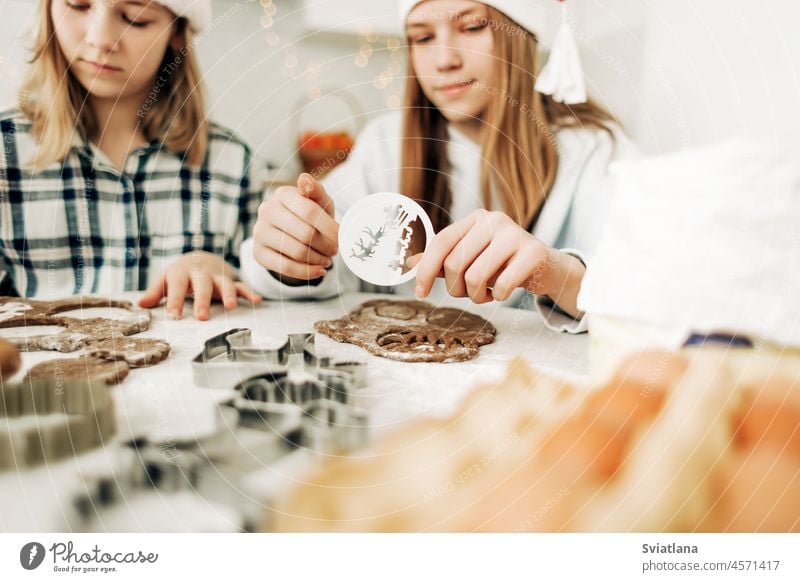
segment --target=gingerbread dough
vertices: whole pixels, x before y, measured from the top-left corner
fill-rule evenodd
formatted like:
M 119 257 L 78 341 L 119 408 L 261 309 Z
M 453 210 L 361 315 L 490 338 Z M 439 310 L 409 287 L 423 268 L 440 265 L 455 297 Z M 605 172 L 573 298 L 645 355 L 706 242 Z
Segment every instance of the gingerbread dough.
M 57 326 L 65 328 L 61 333 L 7 339 L 21 351 L 38 351 L 49 350 L 63 352 L 72 352 L 86 347 L 87 357 L 113 361 L 123 361 L 133 368 L 154 365 L 164 360 L 170 352 L 170 345 L 163 340 L 127 337 L 148 329 L 151 321 L 151 313 L 127 301 L 90 297 L 81 297 L 52 301 L 37 301 L 3 296 L 0 300 L 0 328 L 40 326 Z M 124 318 L 91 318 L 83 319 L 59 315 L 67 311 L 90 308 L 120 308 L 128 312 Z
M 167 342 L 157 339 L 130 337 L 116 335 L 105 339 L 94 339 L 88 340 L 86 345 L 88 354 L 98 358 L 115 361 L 122 360 L 131 367 L 135 368 L 151 366 L 164 360 L 170 354 L 170 346 Z
M 431 304 L 419 301 L 374 300 L 362 304 L 349 314 L 337 320 L 316 322 L 315 329 L 337 341 L 357 345 L 380 357 L 407 362 L 455 362 L 468 360 L 477 356 L 479 347 L 493 342 L 497 332 L 493 325 L 479 316 L 455 308 L 436 308 Z
M 146 330 L 150 327 L 151 315 L 149 311 L 138 308 L 128 301 L 91 297 L 79 297 L 48 301 L 39 301 L 13 297 L 1 297 L 0 302 L 0 328 L 40 326 L 57 326 L 65 328 L 62 332 L 56 334 L 14 338 L 8 339 L 22 351 L 34 351 L 51 350 L 63 352 L 71 352 L 84 347 L 87 338 L 104 338 L 114 335 L 129 336 Z M 67 311 L 90 308 L 120 308 L 129 312 L 128 317 L 117 319 L 97 318 L 81 319 L 58 315 Z
M 76 358 L 69 358 L 50 360 L 33 366 L 27 373 L 29 378 L 45 380 L 59 379 L 82 380 L 91 382 L 96 381 L 109 385 L 117 384 L 123 381 L 128 375 L 130 371 L 129 365 L 124 361 L 111 361 L 89 356 L 84 356 Z

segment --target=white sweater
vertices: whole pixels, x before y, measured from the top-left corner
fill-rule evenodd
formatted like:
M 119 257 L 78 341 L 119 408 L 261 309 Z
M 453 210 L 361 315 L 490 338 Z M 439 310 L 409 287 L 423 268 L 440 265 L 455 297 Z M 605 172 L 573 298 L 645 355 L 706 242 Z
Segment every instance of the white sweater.
M 592 129 L 564 129 L 556 133 L 559 158 L 559 166 L 556 180 L 532 233 L 545 244 L 576 256 L 586 264 L 598 243 L 610 203 L 607 168 L 611 162 L 636 156 L 635 147 L 620 134 L 615 142 L 606 132 Z M 322 182 L 334 202 L 338 222 L 356 200 L 375 192 L 397 192 L 399 188 L 401 157 L 400 143 L 402 119 L 400 112 L 383 115 L 369 123 L 359 136 L 355 147 L 346 161 L 331 172 Z M 347 291 L 370 290 L 355 277 L 337 256 L 332 267 L 318 285 L 293 287 L 282 284 L 254 261 L 252 250 L 253 240 L 243 242 L 241 253 L 241 278 L 267 299 L 289 299 L 330 298 Z M 456 221 L 483 207 L 480 186 L 481 146 L 451 127 L 449 133 L 450 184 L 453 193 L 452 220 Z M 520 288 L 505 303 L 508 307 L 535 308 L 549 329 L 573 333 L 585 332 L 587 328 L 586 317 L 576 320 L 554 307 L 547 297 L 532 297 Z M 436 304 L 448 295 L 443 280 L 436 280 L 428 300 Z M 394 295 L 414 297 L 414 280 L 393 289 Z M 464 307 L 468 307 L 470 300 L 464 299 Z M 502 209 L 501 204 L 494 204 L 494 209 Z

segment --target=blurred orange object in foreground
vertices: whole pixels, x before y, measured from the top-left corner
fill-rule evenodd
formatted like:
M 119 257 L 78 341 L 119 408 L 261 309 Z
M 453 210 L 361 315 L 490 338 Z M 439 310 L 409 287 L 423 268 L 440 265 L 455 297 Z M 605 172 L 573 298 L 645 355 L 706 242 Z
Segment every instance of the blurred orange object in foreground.
M 693 532 L 787 532 L 800 530 L 800 368 L 778 366 L 789 363 L 753 350 L 727 351 L 695 347 L 677 352 L 645 352 L 630 357 L 607 383 L 592 390 L 533 370 L 522 360 L 515 361 L 502 381 L 475 389 L 450 419 L 424 419 L 365 450 L 342 456 L 330 456 L 322 469 L 311 475 L 268 515 L 264 528 L 275 531 L 454 531 Z
M 0 380 L 11 376 L 18 371 L 21 365 L 21 358 L 17 347 L 4 339 L 0 339 Z

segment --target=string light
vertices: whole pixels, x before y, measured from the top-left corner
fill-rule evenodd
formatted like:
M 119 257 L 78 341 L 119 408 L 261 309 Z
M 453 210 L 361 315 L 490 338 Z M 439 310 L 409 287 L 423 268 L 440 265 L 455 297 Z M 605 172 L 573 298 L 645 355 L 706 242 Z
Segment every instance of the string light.
M 284 57 L 284 63 L 281 72 L 284 78 L 290 78 L 294 76 L 296 68 L 298 64 L 298 60 L 296 54 L 293 52 L 287 51 Z
M 322 64 L 317 61 L 311 61 L 307 67 L 307 73 L 309 76 L 309 78 L 313 78 L 319 75 L 322 69 Z
M 386 71 L 382 71 L 373 81 L 374 86 L 379 89 L 384 89 L 390 85 L 393 79 L 391 75 Z
M 404 54 L 401 48 L 401 41 L 395 37 L 390 37 L 385 39 L 385 46 L 389 53 L 390 61 L 389 65 L 373 79 L 373 85 L 380 90 L 385 90 L 390 88 L 394 81 L 395 77 L 401 74 Z M 381 39 L 376 36 L 371 37 L 367 35 L 363 35 L 360 53 L 356 60 L 356 66 L 366 66 L 367 62 L 359 57 L 369 57 L 372 53 L 372 45 L 370 39 L 376 42 Z M 399 98 L 395 95 L 387 98 L 387 105 L 391 108 L 395 108 L 399 107 Z M 368 46 L 370 50 L 366 50 Z
M 263 14 L 260 20 L 260 22 L 263 28 L 268 29 L 272 27 L 274 23 L 274 17 L 277 12 L 277 7 L 274 5 L 272 0 L 259 0 L 260 3 L 263 9 Z M 275 43 L 270 43 L 271 47 L 277 44 L 277 40 Z M 277 38 L 277 34 L 275 37 L 268 37 L 268 43 L 270 38 Z
M 373 48 L 371 44 L 367 43 L 362 43 L 360 49 L 360 54 L 365 56 L 367 59 L 372 56 L 373 52 Z

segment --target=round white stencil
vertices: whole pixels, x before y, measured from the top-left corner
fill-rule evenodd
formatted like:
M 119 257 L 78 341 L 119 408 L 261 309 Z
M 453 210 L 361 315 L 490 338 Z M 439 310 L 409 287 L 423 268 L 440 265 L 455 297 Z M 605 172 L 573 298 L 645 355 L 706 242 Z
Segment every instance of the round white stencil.
M 349 209 L 342 220 L 339 231 L 339 247 L 342 258 L 351 271 L 361 279 L 374 285 L 394 286 L 415 278 L 416 268 L 410 269 L 406 266 L 406 259 L 411 256 L 413 248 L 425 249 L 434 236 L 432 223 L 420 205 L 403 194 L 383 192 L 370 195 L 360 200 Z M 425 241 L 418 241 L 414 238 L 424 236 Z

